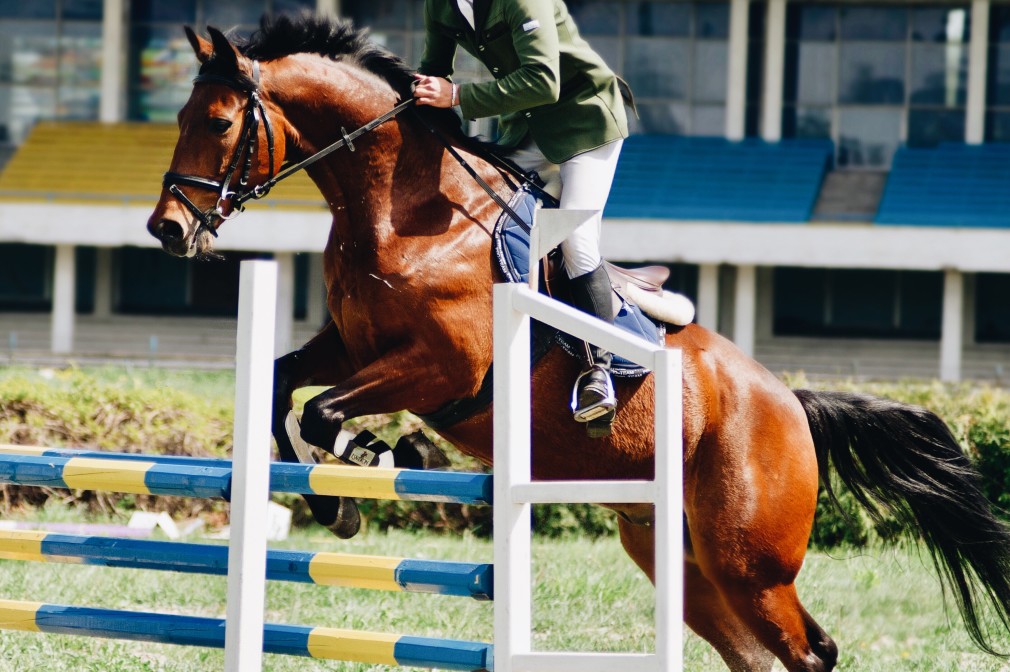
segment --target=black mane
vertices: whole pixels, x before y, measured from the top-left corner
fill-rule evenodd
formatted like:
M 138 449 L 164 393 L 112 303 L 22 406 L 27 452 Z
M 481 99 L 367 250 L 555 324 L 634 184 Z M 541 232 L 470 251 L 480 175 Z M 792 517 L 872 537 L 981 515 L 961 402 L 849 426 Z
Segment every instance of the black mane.
M 384 79 L 404 101 L 411 97 L 415 71 L 398 56 L 371 40 L 367 28 L 356 28 L 351 21 L 321 17 L 308 12 L 296 17 L 286 15 L 262 17 L 259 29 L 246 39 L 233 36 L 229 38 L 239 51 L 248 58 L 265 61 L 299 53 L 314 53 L 329 58 L 351 62 Z M 424 106 L 413 108 L 455 138 L 469 145 L 477 146 L 485 144 L 478 140 L 466 137 L 462 130 L 462 121 L 454 111 Z M 212 72 L 217 64 L 213 58 L 202 66 L 200 73 Z M 237 79 L 251 89 L 255 89 L 257 85 L 240 72 Z
M 274 17 L 266 15 L 261 19 L 260 28 L 246 40 L 232 39 L 236 46 L 245 57 L 263 61 L 275 59 L 298 53 L 314 53 L 334 59 L 351 61 L 384 79 L 402 96 L 410 93 L 410 85 L 413 80 L 413 70 L 399 57 L 369 39 L 368 30 L 356 28 L 350 21 L 318 17 L 309 12 L 297 17 L 282 15 Z

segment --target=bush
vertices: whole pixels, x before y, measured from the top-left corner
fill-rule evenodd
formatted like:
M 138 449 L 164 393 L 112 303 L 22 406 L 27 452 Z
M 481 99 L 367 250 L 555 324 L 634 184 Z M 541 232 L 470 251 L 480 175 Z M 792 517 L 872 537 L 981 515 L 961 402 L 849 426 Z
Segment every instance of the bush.
M 136 453 L 220 457 L 227 455 L 231 442 L 232 422 L 231 399 L 226 402 L 202 398 L 168 388 L 147 388 L 125 384 L 100 384 L 85 373 L 73 369 L 53 374 L 48 380 L 26 374 L 0 379 L 0 442 L 51 447 L 68 447 Z M 166 511 L 176 517 L 191 517 L 201 514 L 220 517 L 226 509 L 221 502 L 174 497 L 160 497 L 50 488 L 3 485 L 1 506 L 4 513 L 26 506 L 40 506 L 53 499 L 93 512 L 145 510 Z

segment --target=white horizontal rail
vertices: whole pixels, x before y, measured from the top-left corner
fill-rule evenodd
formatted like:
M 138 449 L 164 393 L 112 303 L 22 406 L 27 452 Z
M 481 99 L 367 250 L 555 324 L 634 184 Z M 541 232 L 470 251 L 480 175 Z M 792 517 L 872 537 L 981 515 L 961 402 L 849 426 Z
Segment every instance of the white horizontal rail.
M 516 654 L 513 658 L 512 672 L 613 672 L 617 670 L 634 670 L 638 672 L 670 672 L 661 668 L 660 661 L 655 654 L 588 653 L 537 652 L 538 653 Z
M 515 310 L 528 315 L 532 318 L 556 328 L 651 369 L 655 368 L 655 353 L 663 351 L 663 347 L 632 335 L 572 307 L 545 296 L 533 293 L 528 287 L 519 284 L 510 286 L 512 293 L 512 304 Z
M 651 503 L 655 501 L 656 489 L 653 481 L 539 481 L 530 483 L 512 485 L 512 502 L 535 504 L 564 503 L 605 504 L 626 503 Z

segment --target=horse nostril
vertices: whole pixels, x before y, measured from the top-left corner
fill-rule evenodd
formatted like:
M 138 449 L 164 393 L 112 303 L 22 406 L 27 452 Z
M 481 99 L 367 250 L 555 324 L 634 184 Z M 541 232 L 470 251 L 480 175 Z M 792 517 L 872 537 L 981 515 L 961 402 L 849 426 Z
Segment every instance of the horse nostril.
M 163 219 L 156 223 L 153 234 L 160 240 L 165 241 L 175 241 L 182 240 L 184 233 L 182 226 L 173 220 Z

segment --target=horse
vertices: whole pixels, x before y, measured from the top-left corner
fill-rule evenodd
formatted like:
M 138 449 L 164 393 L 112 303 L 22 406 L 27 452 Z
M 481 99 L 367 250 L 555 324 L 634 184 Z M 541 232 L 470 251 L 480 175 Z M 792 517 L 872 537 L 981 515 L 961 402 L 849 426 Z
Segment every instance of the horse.
M 510 193 L 516 183 L 463 136 L 454 113 L 411 108 L 411 69 L 346 22 L 305 17 L 264 19 L 259 31 L 239 43 L 208 26 L 209 40 L 185 29 L 201 67 L 190 98 L 178 115 L 180 135 L 162 193 L 146 226 L 168 253 L 181 256 L 211 256 L 216 229 L 293 167 L 305 167 L 329 206 L 333 219 L 323 261 L 330 320 L 313 339 L 276 361 L 273 431 L 282 460 L 295 460 L 297 440 L 330 450 L 343 423 L 358 416 L 410 410 L 423 417 L 478 394 L 492 360 L 492 284 L 503 279 L 491 259 L 491 224 L 503 209 L 477 185 L 453 152 L 497 193 Z M 820 480 L 827 486 L 830 467 L 873 516 L 890 515 L 925 544 L 973 639 L 984 651 L 999 654 L 993 639 L 1010 625 L 1010 535 L 979 489 L 979 477 L 942 420 L 923 408 L 855 393 L 793 390 L 719 334 L 690 324 L 667 327 L 664 346 L 683 350 L 685 566 L 685 622 L 716 649 L 730 671 L 768 672 L 777 658 L 791 672 L 827 672 L 838 663 L 838 646 L 802 605 L 795 585 L 813 524 Z M 581 364 L 556 346 L 538 360 L 532 373 L 533 474 L 536 479 L 651 479 L 654 471 L 654 383 L 651 377 L 617 380 L 618 414 L 610 437 L 590 439 L 568 410 L 568 392 Z M 631 559 L 654 581 L 653 509 L 651 505 L 609 505 L 618 513 L 619 539 Z M 492 403 L 437 429 L 439 434 L 464 453 L 492 465 Z M 356 532 L 358 520 L 352 499 L 311 497 L 308 502 L 317 520 L 343 537 Z M 293 390 L 306 385 L 332 386 L 306 404 L 298 438 L 284 430 Z

